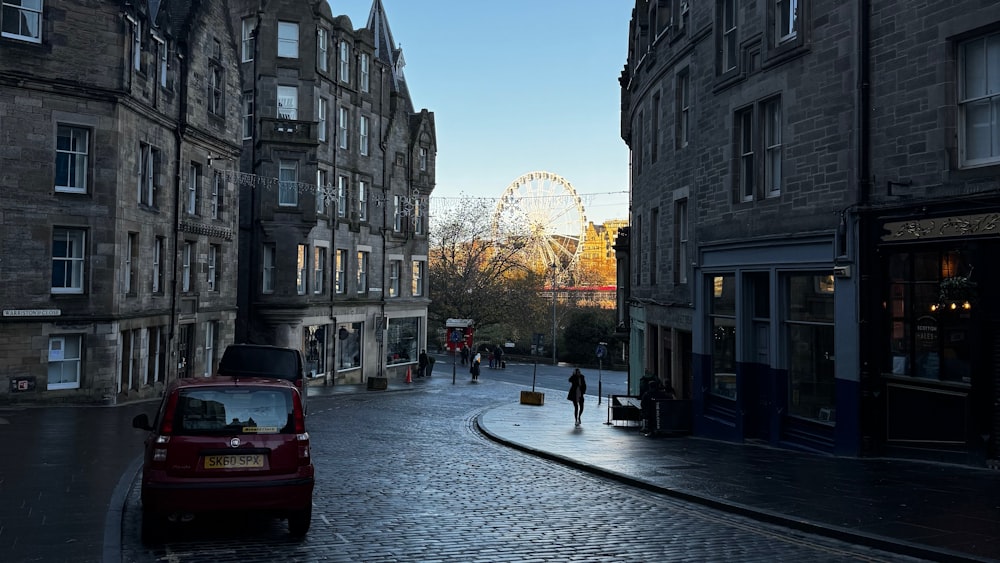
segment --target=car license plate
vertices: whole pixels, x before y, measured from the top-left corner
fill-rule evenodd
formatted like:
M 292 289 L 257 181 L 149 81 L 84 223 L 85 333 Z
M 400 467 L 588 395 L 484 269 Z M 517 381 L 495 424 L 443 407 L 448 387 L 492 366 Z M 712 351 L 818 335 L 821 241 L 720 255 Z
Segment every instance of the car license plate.
M 264 467 L 264 454 L 241 454 L 239 455 L 209 455 L 204 457 L 203 467 L 206 469 L 231 469 L 254 468 L 260 468 Z

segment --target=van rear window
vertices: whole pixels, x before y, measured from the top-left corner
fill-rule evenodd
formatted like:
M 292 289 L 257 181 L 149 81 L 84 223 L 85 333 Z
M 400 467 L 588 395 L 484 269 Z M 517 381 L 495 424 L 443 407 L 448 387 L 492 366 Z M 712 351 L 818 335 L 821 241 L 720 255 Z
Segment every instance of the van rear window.
M 273 377 L 290 380 L 299 378 L 299 372 L 294 352 L 274 349 L 258 349 L 247 347 L 246 348 L 228 349 L 220 362 L 219 374 L 227 376 L 260 376 Z
M 238 433 L 245 434 L 263 434 L 294 433 L 294 418 L 291 391 L 286 389 L 237 387 L 222 389 L 187 389 L 179 391 L 174 418 L 174 435 L 205 435 Z

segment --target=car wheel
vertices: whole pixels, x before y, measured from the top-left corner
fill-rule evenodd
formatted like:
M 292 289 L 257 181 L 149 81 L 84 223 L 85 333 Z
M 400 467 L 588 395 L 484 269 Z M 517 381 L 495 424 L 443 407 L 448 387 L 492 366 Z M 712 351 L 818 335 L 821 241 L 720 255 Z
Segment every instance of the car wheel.
M 143 544 L 150 545 L 155 545 L 163 542 L 165 534 L 166 519 L 154 512 L 143 508 L 141 518 L 141 540 Z
M 291 536 L 299 538 L 304 537 L 307 533 L 311 524 L 311 516 L 312 508 L 311 505 L 303 510 L 292 512 L 288 518 L 288 522 L 289 532 Z

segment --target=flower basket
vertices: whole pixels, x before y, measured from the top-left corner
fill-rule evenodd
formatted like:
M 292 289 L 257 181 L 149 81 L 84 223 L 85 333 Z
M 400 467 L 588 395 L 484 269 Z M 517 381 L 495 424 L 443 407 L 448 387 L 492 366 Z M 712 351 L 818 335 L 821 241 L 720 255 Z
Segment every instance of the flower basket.
M 977 283 L 970 280 L 968 276 L 956 276 L 941 280 L 939 287 L 939 299 L 941 303 L 963 303 L 976 301 L 977 293 Z

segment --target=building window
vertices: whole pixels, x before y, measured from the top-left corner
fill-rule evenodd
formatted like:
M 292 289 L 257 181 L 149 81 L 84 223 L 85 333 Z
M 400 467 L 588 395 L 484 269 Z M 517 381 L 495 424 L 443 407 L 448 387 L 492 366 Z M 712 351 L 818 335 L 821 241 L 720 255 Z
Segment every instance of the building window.
M 298 58 L 299 27 L 297 23 L 278 21 L 278 37 L 277 56 L 284 58 Z
M 360 116 L 359 121 L 359 153 L 363 156 L 367 156 L 369 153 L 369 118 L 366 116 Z
M 344 83 L 350 83 L 349 45 L 344 41 L 339 42 L 339 80 Z
M 198 207 L 200 176 L 201 177 L 201 166 L 192 162 L 189 167 L 188 184 L 186 203 L 186 212 L 190 215 L 197 215 Z
M 327 171 L 318 168 L 316 179 L 316 211 L 318 215 L 325 215 L 327 208 L 327 196 L 328 192 L 327 187 Z
M 633 168 L 636 174 L 642 173 L 643 157 L 643 136 L 645 128 L 644 116 L 644 112 L 640 111 L 634 124 L 633 133 L 633 139 L 634 143 L 633 150 L 633 160 L 634 158 Z
M 274 243 L 264 243 L 262 251 L 262 293 L 270 294 L 274 292 L 275 286 L 275 272 L 276 248 Z
M 369 251 L 357 251 L 357 293 L 363 294 L 368 292 L 368 283 Z
M 776 37 L 776 44 L 795 38 L 797 34 L 798 24 L 798 6 L 799 0 L 774 0 L 775 4 L 775 12 L 777 20 L 775 25 Z
M 317 246 L 314 249 L 313 272 L 313 292 L 316 294 L 321 294 L 325 292 L 326 248 Z
M 224 194 L 225 185 L 223 179 L 223 175 L 217 171 L 213 174 L 211 201 L 211 216 L 213 219 L 217 219 L 221 218 L 223 210 Z
M 56 227 L 53 231 L 52 264 L 52 281 L 51 294 L 84 294 L 84 261 L 85 231 L 81 229 L 66 228 Z
M 762 110 L 764 145 L 764 172 L 765 176 L 764 182 L 768 197 L 780 195 L 782 182 L 782 126 L 781 103 L 780 98 L 775 98 L 762 103 Z
M 140 143 L 139 168 L 137 187 L 137 199 L 139 204 L 155 208 L 156 207 L 157 175 L 157 170 L 160 164 L 160 158 L 159 151 L 148 144 L 144 143 Z
M 888 258 L 888 298 L 889 334 L 883 371 L 898 376 L 907 376 L 928 380 L 965 384 L 972 382 L 972 360 L 976 352 L 973 320 L 976 304 L 976 289 L 969 280 L 972 270 L 973 257 L 953 249 L 893 253 Z
M 347 257 L 347 250 L 341 249 L 337 249 L 335 255 L 335 290 L 337 294 L 342 294 L 346 293 L 346 279 Z
M 241 44 L 241 58 L 242 62 L 249 62 L 254 59 L 255 47 L 255 17 L 247 17 L 242 19 Z
M 359 221 L 368 221 L 367 206 L 368 205 L 367 198 L 368 189 L 367 188 L 367 181 L 363 180 L 359 180 L 358 185 L 358 199 Z
M 243 93 L 242 104 L 242 138 L 245 140 L 252 139 L 254 129 L 253 125 L 254 115 L 254 97 L 252 92 Z
M 208 291 L 214 292 L 219 290 L 219 280 L 220 278 L 218 268 L 219 260 L 221 257 L 221 249 L 220 245 L 212 244 L 209 248 L 207 271 L 207 279 Z
M 721 17 L 721 71 L 724 74 L 736 68 L 737 64 L 738 43 L 737 28 L 737 21 L 736 0 L 719 0 Z
M 279 206 L 298 206 L 297 173 L 297 162 L 286 160 L 279 161 Z
M 420 171 L 426 171 L 428 168 L 428 156 L 429 152 L 426 147 L 419 147 L 419 156 L 418 165 Z
M 296 264 L 296 287 L 298 295 L 305 295 L 307 292 L 307 280 L 309 269 L 308 259 L 309 259 L 308 245 L 299 244 L 297 247 Z
M 218 328 L 218 321 L 206 321 L 204 324 L 205 339 L 204 348 L 204 368 L 203 375 L 208 378 L 215 373 L 216 353 L 217 348 L 216 344 Z
M 411 288 L 412 296 L 417 297 L 424 295 L 425 263 L 424 261 L 412 261 L 412 286 Z
M 133 69 L 136 71 L 142 71 L 142 26 L 141 22 L 134 22 L 132 28 L 132 57 Z M 5 3 L 5 11 L 7 7 Z
M 677 121 L 676 125 L 677 129 L 676 134 L 678 148 L 682 148 L 687 146 L 689 141 L 691 105 L 690 107 L 690 74 L 685 68 L 677 77 L 677 88 L 676 92 L 677 100 Z
M 319 98 L 317 108 L 317 119 L 318 123 L 317 138 L 319 142 L 326 142 L 327 122 L 327 111 L 328 103 L 325 98 Z
M 326 72 L 328 69 L 328 34 L 327 30 L 318 27 L 317 32 L 317 66 L 322 72 Z
M 734 274 L 720 274 L 708 278 L 711 285 L 708 289 L 710 300 L 710 348 L 712 356 L 712 379 L 710 392 L 718 396 L 730 399 L 737 399 L 736 370 L 736 291 Z
M 395 195 L 393 198 L 393 228 L 394 232 L 399 233 L 403 231 L 403 205 L 401 196 Z
M 960 143 L 961 165 L 966 166 L 1000 163 L 1000 32 L 961 43 L 959 51 L 959 87 Z
M 424 229 L 425 219 L 422 210 L 421 201 L 417 200 L 412 207 L 412 219 L 414 230 L 414 234 L 419 235 L 425 234 L 425 227 Z
M 80 388 L 80 381 L 82 357 L 82 335 L 58 335 L 49 337 L 48 348 L 48 371 L 47 390 L 66 389 Z
M 348 149 L 348 127 L 349 113 L 347 108 L 339 107 L 338 126 L 339 148 L 344 149 Z
M 755 181 L 756 176 L 754 163 L 755 159 L 754 148 L 753 106 L 737 112 L 735 116 L 737 153 L 739 157 L 737 173 L 739 196 L 738 201 L 753 201 L 756 190 Z
M 387 365 L 411 363 L 416 362 L 418 357 L 418 346 L 420 319 L 416 317 L 388 319 L 386 330 L 386 337 Z
M 217 116 L 224 116 L 224 96 L 225 80 L 223 68 L 218 64 L 213 63 L 209 65 L 210 67 L 208 102 L 208 112 Z
M 677 284 L 686 284 L 688 281 L 687 275 L 688 261 L 688 218 L 687 199 L 680 199 L 675 202 L 674 227 L 674 282 Z
M 835 421 L 834 316 L 834 287 L 832 274 L 810 273 L 798 273 L 787 276 L 787 308 L 785 325 L 788 351 L 789 383 L 788 411 L 790 415 L 829 423 Z
M 88 162 L 89 152 L 89 129 L 63 125 L 59 125 L 57 129 L 55 175 L 55 191 L 70 193 L 87 193 Z
M 359 58 L 360 76 L 361 88 L 362 92 L 369 92 L 370 88 L 370 61 L 368 53 L 361 53 Z
M 164 40 L 157 39 L 157 45 L 159 65 L 159 69 L 158 73 L 159 77 L 159 83 L 161 87 L 166 88 L 168 84 L 167 80 L 168 76 L 168 46 Z
M 2 25 L 2 36 L 4 37 L 36 43 L 41 43 L 41 24 L 43 9 L 43 0 L 3 0 L 0 15 L 0 25 Z
M 167 346 L 166 339 L 168 332 L 163 326 L 149 328 L 147 339 L 147 370 L 145 378 L 146 384 L 151 384 L 155 382 L 164 382 L 166 372 Z
M 654 163 L 658 160 L 658 149 L 660 134 L 660 116 L 661 106 L 660 93 L 653 94 L 651 111 L 652 115 L 650 148 L 651 150 L 651 162 Z
M 392 298 L 400 296 L 400 276 L 402 264 L 402 260 L 395 259 L 389 261 L 388 297 Z
M 139 251 L 138 247 L 139 239 L 139 233 L 130 232 L 127 236 L 127 240 L 124 257 L 123 290 L 123 294 L 135 296 L 137 288 L 137 272 Z
M 297 88 L 289 86 L 277 86 L 277 117 L 281 119 L 297 120 Z
M 153 254 L 152 287 L 152 294 L 162 294 L 164 286 L 163 283 L 163 269 L 165 242 L 165 237 L 157 236 L 154 241 Z
M 348 177 L 344 176 L 338 176 L 337 195 L 337 217 L 346 217 L 347 205 Z
M 649 249 L 649 281 L 650 285 L 656 285 L 658 272 L 658 258 L 660 250 L 658 243 L 658 237 L 660 221 L 659 220 L 659 208 L 653 208 L 650 213 L 650 221 L 649 236 L 650 240 Z
M 359 322 L 352 323 L 339 323 L 337 326 L 337 353 L 335 354 L 337 371 L 344 371 L 361 367 L 364 350 L 362 346 L 363 323 Z
M 182 261 L 181 290 L 186 293 L 192 291 L 192 265 L 194 250 L 194 244 L 190 242 L 185 242 L 183 246 Z

